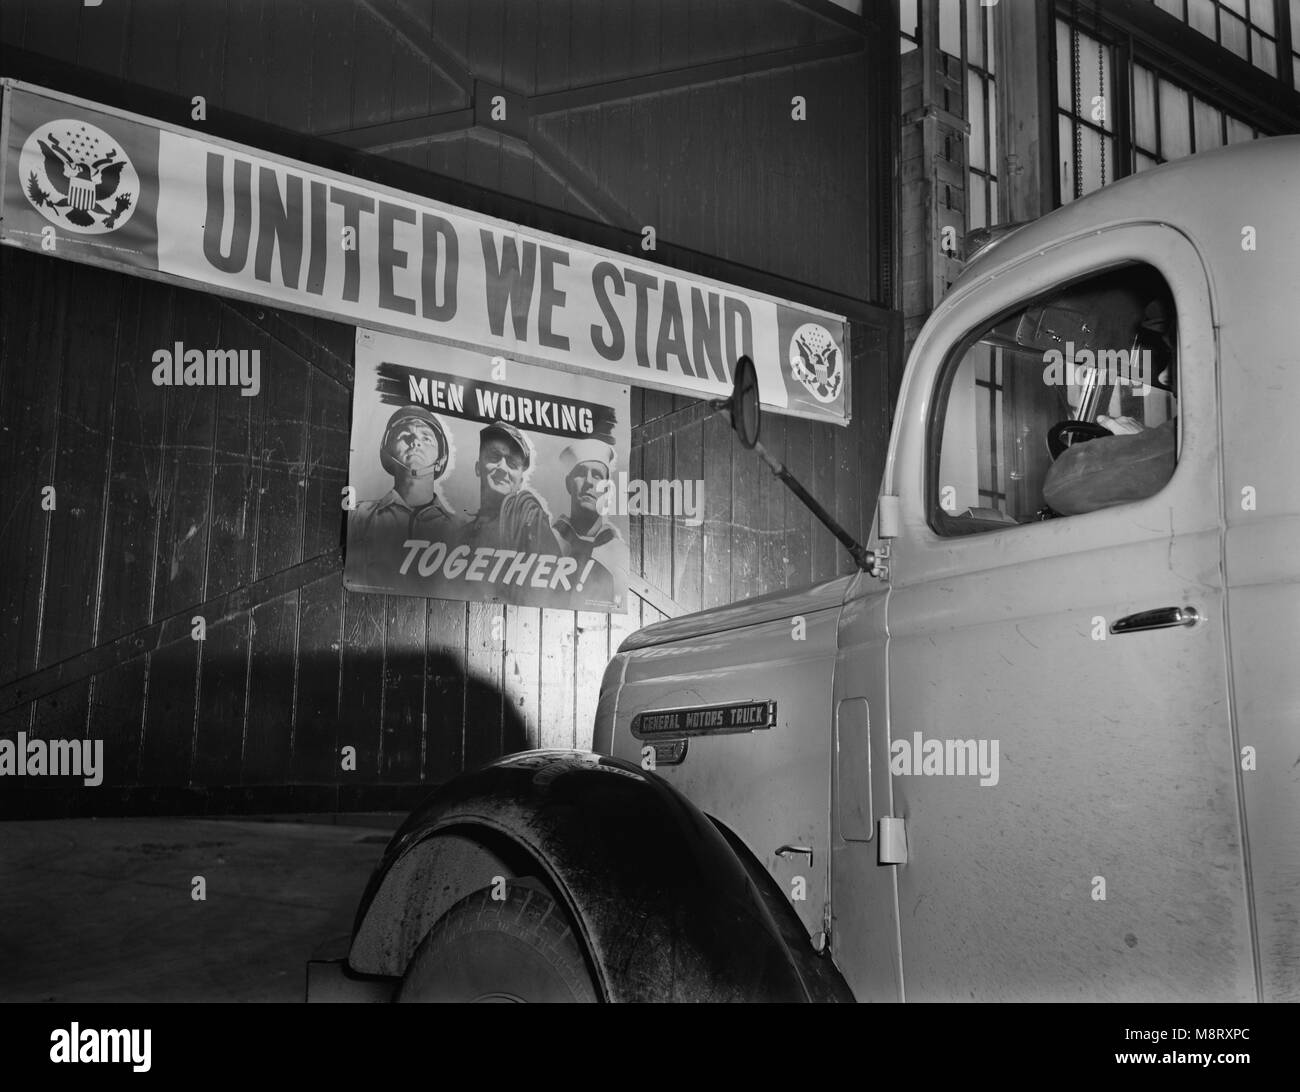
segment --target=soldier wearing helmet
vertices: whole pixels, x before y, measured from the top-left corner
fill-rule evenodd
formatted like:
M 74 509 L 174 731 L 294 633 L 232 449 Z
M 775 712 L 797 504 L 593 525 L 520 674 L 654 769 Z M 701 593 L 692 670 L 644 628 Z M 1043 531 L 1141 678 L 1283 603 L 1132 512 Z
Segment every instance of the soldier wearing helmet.
M 412 405 L 397 409 L 388 420 L 379 448 L 380 464 L 393 478 L 393 488 L 381 498 L 360 502 L 348 523 L 348 549 L 362 552 L 369 581 L 377 586 L 391 585 L 398 576 L 406 552 L 402 544 L 409 538 L 452 544 L 458 542 L 465 520 L 454 515 L 441 495 L 439 484 L 448 467 L 451 449 L 446 431 L 436 415 L 423 407 Z

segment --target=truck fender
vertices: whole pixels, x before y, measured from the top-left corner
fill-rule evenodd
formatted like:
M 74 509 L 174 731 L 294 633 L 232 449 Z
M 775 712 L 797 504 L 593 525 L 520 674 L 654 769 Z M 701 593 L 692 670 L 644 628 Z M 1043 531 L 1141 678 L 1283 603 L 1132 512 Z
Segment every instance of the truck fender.
M 459 899 L 501 877 L 532 875 L 546 883 L 565 905 L 585 949 L 599 994 L 608 1001 L 803 1001 L 823 998 L 825 984 L 807 979 L 806 955 L 791 951 L 788 924 L 778 920 L 737 850 L 710 820 L 664 780 L 627 762 L 582 751 L 534 751 L 510 756 L 444 784 L 411 815 L 393 839 L 360 904 L 348 963 L 355 973 L 400 977 L 427 930 Z

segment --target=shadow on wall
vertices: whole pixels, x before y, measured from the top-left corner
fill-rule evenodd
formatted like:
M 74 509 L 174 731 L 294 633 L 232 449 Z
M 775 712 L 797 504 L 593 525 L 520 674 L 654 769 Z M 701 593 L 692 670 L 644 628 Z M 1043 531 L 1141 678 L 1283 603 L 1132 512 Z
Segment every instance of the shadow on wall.
M 215 626 L 216 641 L 178 642 L 0 714 L 0 818 L 246 814 L 284 812 L 408 811 L 451 776 L 530 747 L 526 723 L 503 688 L 467 670 L 458 658 L 435 649 L 341 656 L 327 648 L 302 652 L 295 674 L 292 658 L 249 654 L 247 648 L 224 646 Z

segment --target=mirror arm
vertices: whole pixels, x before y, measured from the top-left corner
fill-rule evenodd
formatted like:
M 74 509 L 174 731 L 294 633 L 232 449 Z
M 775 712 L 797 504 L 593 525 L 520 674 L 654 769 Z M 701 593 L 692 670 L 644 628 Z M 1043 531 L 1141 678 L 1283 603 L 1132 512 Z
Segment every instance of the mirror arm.
M 784 483 L 846 548 L 860 570 L 875 575 L 879 566 L 877 554 L 858 543 L 822 506 L 782 464 L 767 452 L 760 442 L 755 441 L 754 448 L 776 477 Z

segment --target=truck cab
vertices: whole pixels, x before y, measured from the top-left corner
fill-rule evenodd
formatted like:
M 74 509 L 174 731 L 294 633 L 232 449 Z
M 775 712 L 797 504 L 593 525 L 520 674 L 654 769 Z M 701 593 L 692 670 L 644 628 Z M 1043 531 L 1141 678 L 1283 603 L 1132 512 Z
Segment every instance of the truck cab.
M 1300 1000 L 1300 792 L 1300 677 L 1291 664 L 1300 642 L 1300 444 L 1292 419 L 1300 400 L 1288 304 L 1300 292 L 1300 230 L 1289 188 L 1300 167 L 1300 138 L 1277 138 L 1197 156 L 1125 179 L 1007 235 L 974 258 L 918 336 L 903 381 L 864 572 L 651 625 L 626 639 L 604 675 L 591 753 L 538 753 L 471 785 L 445 787 L 399 831 L 360 911 L 349 972 L 402 977 L 439 915 L 489 877 L 532 877 L 564 912 L 598 995 L 609 999 L 797 995 L 808 999 L 1036 1001 Z M 694 929 L 657 977 L 653 954 L 629 952 L 629 920 L 662 939 Z M 461 838 L 475 850 L 430 856 L 438 838 Z M 635 852 L 652 879 L 629 878 L 617 860 Z M 727 944 L 751 902 L 747 948 Z M 732 970 L 749 950 L 766 977 Z M 557 771 L 544 790 L 525 790 L 545 767 Z

